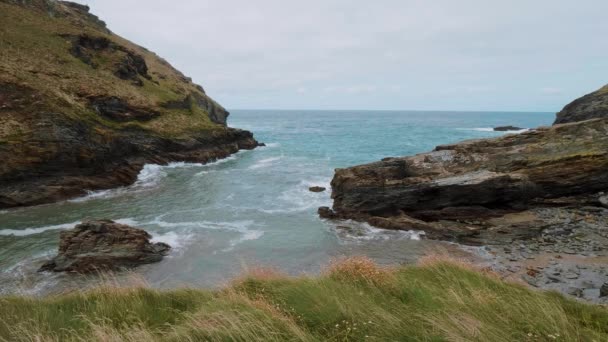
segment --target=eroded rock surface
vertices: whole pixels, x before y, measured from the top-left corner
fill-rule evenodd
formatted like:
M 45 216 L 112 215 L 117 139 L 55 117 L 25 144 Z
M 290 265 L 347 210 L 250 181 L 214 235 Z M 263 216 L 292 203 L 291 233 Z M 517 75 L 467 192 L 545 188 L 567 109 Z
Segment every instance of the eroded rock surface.
M 170 250 L 170 246 L 164 243 L 150 243 L 151 236 L 144 230 L 113 222 L 109 220 L 98 220 L 94 221 L 87 221 L 78 225 L 73 229 L 61 233 L 58 255 L 41 267 L 39 271 L 87 273 L 97 271 L 118 270 L 161 261 Z
M 507 242 L 516 238 L 537 236 L 544 227 L 544 220 L 528 210 L 541 207 L 599 205 L 599 192 L 608 189 L 608 119 L 596 119 L 587 121 L 542 128 L 516 135 L 509 135 L 499 138 L 467 141 L 455 144 L 439 146 L 432 152 L 401 158 L 388 158 L 379 162 L 337 170 L 332 182 L 333 212 L 323 211 L 325 216 L 362 220 L 381 227 L 392 229 L 414 229 L 426 231 L 429 237 L 478 244 Z

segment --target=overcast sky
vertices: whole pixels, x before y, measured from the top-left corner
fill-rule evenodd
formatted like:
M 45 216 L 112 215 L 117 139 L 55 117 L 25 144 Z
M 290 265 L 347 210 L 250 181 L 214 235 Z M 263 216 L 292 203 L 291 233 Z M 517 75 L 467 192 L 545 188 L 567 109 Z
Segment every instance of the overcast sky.
M 203 86 L 209 94 L 229 109 L 253 108 L 308 109 L 374 109 L 556 111 L 575 98 L 608 83 L 608 39 L 608 0 L 432 0 L 380 0 L 376 1 L 336 0 L 315 0 L 299 1 L 277 0 L 78 0 L 91 6 L 93 12 L 106 21 L 111 30 L 156 52 Z

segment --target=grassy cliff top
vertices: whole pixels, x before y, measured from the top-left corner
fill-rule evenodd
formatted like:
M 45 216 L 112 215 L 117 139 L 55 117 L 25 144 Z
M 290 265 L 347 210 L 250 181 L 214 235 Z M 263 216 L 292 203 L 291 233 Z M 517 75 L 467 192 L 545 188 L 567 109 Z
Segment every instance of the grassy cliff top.
M 32 92 L 31 101 L 36 103 L 36 108 L 66 115 L 70 118 L 116 128 L 136 126 L 160 135 L 177 136 L 196 130 L 218 129 L 223 123 L 214 123 L 210 117 L 211 111 L 225 111 L 204 93 L 203 88 L 197 85 L 157 55 L 110 32 L 102 21 L 88 12 L 88 7 L 71 3 L 46 0 L 0 0 L 0 98 L 12 86 Z M 99 99 L 107 101 L 114 98 L 114 104 L 118 98 L 122 111 L 150 114 L 143 120 L 118 120 L 101 115 L 97 111 Z M 181 106 L 169 104 L 183 102 Z
M 0 298 L 0 340 L 15 341 L 306 341 L 604 341 L 608 339 L 608 310 L 567 299 L 558 294 L 531 290 L 522 286 L 503 282 L 497 276 L 481 273 L 466 265 L 440 259 L 427 259 L 421 266 L 392 269 L 381 268 L 366 259 L 356 258 L 334 264 L 318 278 L 290 278 L 269 270 L 258 270 L 234 282 L 230 287 L 217 291 L 188 289 L 159 291 L 143 287 L 125 288 L 108 286 L 92 291 L 42 299 L 16 297 Z

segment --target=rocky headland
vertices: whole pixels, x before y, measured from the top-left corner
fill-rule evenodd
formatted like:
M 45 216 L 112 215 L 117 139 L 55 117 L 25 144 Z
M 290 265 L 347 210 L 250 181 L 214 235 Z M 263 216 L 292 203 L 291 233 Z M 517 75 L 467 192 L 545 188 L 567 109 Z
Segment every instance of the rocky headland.
M 603 89 L 575 101 L 558 114 L 558 123 L 550 127 L 541 127 L 525 132 L 492 139 L 473 140 L 436 147 L 434 151 L 409 157 L 388 158 L 374 163 L 336 170 L 332 183 L 333 208 L 319 208 L 319 214 L 325 218 L 364 221 L 381 228 L 424 231 L 427 238 L 445 240 L 471 245 L 483 245 L 492 257 L 491 266 L 507 277 L 515 276 L 534 286 L 561 290 L 588 299 L 599 300 L 601 287 L 608 279 L 608 272 L 605 266 L 608 247 L 608 209 L 607 203 L 608 183 L 608 118 L 602 108 L 608 96 L 608 92 Z
M 171 247 L 164 243 L 154 243 L 150 241 L 151 237 L 148 233 L 141 229 L 107 220 L 91 220 L 77 225 L 72 229 L 61 233 L 58 255 L 41 266 L 40 271 L 87 273 L 98 271 L 112 271 L 135 267 L 140 265 L 159 262 L 167 255 Z
M 0 0 L 0 137 L 0 208 L 36 205 L 58 201 L 83 195 L 88 191 L 112 188 L 133 183 L 145 163 L 165 164 L 180 161 L 204 163 L 225 157 L 242 149 L 252 149 L 259 145 L 250 132 L 227 127 L 228 112 L 205 93 L 204 89 L 155 54 L 112 33 L 101 20 L 89 12 L 89 7 L 69 2 L 48 0 Z

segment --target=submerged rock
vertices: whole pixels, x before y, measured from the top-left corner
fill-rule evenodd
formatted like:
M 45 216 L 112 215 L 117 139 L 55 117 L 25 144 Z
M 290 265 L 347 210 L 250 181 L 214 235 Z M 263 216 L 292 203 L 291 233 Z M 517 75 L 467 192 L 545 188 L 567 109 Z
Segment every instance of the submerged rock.
M 327 190 L 326 189 L 325 187 L 317 186 L 311 186 L 313 187 L 309 187 L 309 191 L 319 193 L 319 192 L 323 192 Z
M 135 267 L 139 265 L 159 262 L 167 255 L 171 247 L 164 243 L 150 243 L 151 236 L 141 229 L 117 223 L 110 220 L 96 220 L 83 222 L 71 230 L 61 233 L 58 255 L 40 267 L 40 271 L 87 273 L 95 271 L 116 270 Z
M 492 129 L 495 131 L 517 131 L 522 130 L 524 129 L 519 127 L 513 126 L 499 126 Z

